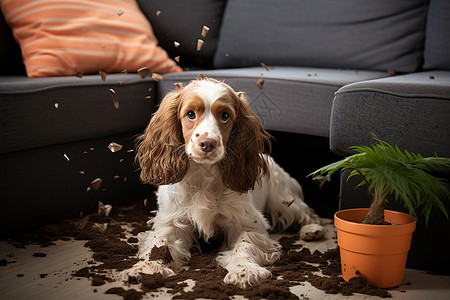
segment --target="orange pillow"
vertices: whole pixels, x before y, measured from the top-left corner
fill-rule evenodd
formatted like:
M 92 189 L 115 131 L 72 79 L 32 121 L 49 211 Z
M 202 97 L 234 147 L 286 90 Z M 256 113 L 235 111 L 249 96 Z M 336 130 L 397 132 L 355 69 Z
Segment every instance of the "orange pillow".
M 15 37 L 20 45 L 28 77 L 37 77 L 63 75 L 72 75 L 77 72 L 87 74 L 102 71 L 108 73 L 120 72 L 125 69 L 133 73 L 140 68 L 147 67 L 158 73 L 165 73 L 181 71 L 174 61 L 170 59 L 165 51 L 160 47 L 149 23 L 134 0 L 0 0 L 1 8 L 6 20 L 11 27 Z

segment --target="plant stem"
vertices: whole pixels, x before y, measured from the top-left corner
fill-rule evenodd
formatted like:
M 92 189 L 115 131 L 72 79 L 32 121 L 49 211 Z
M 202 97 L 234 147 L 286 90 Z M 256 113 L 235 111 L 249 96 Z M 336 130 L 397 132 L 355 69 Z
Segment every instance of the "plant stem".
M 387 203 L 387 199 L 386 198 L 389 192 L 388 188 L 383 189 L 378 185 L 376 185 L 372 197 L 372 202 L 370 206 L 369 210 L 362 222 L 363 224 L 382 225 L 390 224 L 384 221 L 384 210 Z
M 359 169 L 355 169 L 358 174 L 362 177 L 364 182 L 365 182 L 367 186 L 369 186 L 369 182 L 368 181 L 364 175 Z

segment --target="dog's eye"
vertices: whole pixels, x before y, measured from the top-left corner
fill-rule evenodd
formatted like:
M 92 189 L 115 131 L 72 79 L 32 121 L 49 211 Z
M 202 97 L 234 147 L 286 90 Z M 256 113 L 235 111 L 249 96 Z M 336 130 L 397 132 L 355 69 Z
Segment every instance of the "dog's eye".
M 194 121 L 196 119 L 196 115 L 194 111 L 192 110 L 191 110 L 187 112 L 186 116 L 189 120 Z
M 220 117 L 222 122 L 225 123 L 229 120 L 230 116 L 227 112 L 222 112 Z

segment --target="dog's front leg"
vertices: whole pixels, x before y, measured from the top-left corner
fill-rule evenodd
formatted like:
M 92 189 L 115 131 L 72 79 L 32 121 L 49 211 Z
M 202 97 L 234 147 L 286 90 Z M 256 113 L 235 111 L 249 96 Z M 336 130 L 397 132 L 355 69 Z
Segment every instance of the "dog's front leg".
M 256 284 L 271 276 L 271 272 L 263 266 L 268 265 L 273 263 L 280 258 L 280 245 L 275 241 L 271 239 L 267 233 L 247 232 L 243 232 L 234 244 L 231 250 L 224 251 L 218 256 L 217 260 L 221 266 L 225 268 L 228 272 L 224 279 L 224 283 L 236 285 L 242 288 L 245 288 L 251 285 Z
M 187 221 L 182 219 L 176 220 L 171 220 L 170 222 L 161 224 L 156 216 L 154 229 L 140 233 L 138 236 L 140 242 L 139 247 L 139 252 L 138 256 L 141 260 L 131 268 L 124 271 L 125 280 L 130 276 L 135 277 L 139 279 L 141 273 L 150 274 L 160 273 L 163 277 L 167 277 L 173 275 L 188 263 L 191 255 L 189 250 L 193 242 L 191 225 Z
M 258 283 L 271 276 L 271 272 L 263 266 L 272 264 L 281 257 L 281 245 L 276 241 L 271 239 L 267 231 L 268 225 L 262 214 L 255 209 L 250 203 L 250 201 L 242 201 L 239 208 L 233 210 L 235 218 L 231 221 L 226 223 L 223 227 L 226 233 L 229 250 L 221 252 L 217 258 L 219 265 L 225 268 L 228 272 L 224 279 L 224 283 L 237 285 L 242 288 Z

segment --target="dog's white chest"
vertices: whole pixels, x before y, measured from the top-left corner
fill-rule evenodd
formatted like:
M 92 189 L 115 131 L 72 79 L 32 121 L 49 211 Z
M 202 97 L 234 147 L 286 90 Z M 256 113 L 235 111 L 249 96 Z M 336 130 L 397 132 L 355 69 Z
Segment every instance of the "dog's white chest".
M 225 187 L 220 179 L 221 175 L 218 171 L 217 167 L 205 168 L 196 168 L 189 178 L 186 178 L 186 182 L 183 186 L 185 189 L 184 194 L 188 196 L 191 199 L 186 199 L 190 204 L 189 206 L 196 208 L 205 209 L 211 212 L 217 211 L 220 201 L 223 197 Z
M 223 187 L 218 184 L 210 184 L 210 185 L 199 190 L 194 191 L 192 195 L 192 207 L 191 205 L 192 210 L 198 210 L 204 213 L 212 215 L 216 215 L 220 213 L 221 201 L 223 197 Z
M 224 210 L 223 203 L 224 189 L 223 185 L 220 181 L 214 180 L 208 182 L 202 181 L 201 187 L 191 186 L 190 197 L 190 204 L 187 209 L 191 221 L 200 234 L 208 238 L 213 236 L 217 227 L 225 220 L 221 212 Z

